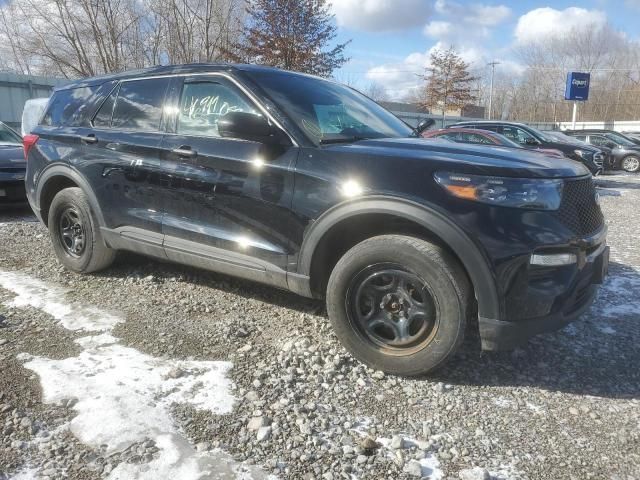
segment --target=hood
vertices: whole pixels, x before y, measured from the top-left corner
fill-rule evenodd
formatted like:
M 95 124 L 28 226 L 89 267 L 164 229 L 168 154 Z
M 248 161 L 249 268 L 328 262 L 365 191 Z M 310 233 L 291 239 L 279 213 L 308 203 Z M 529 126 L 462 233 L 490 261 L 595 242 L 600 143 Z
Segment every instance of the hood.
M 0 168 L 24 168 L 26 164 L 24 157 L 23 147 L 18 144 L 0 143 Z
M 564 178 L 588 175 L 589 171 L 581 164 L 572 160 L 543 154 L 528 150 L 496 146 L 465 144 L 435 139 L 428 142 L 421 138 L 391 138 L 364 140 L 349 144 L 331 146 L 327 149 L 372 157 L 393 157 L 400 160 L 408 159 L 428 162 L 434 169 L 451 168 L 460 173 L 472 173 L 511 177 L 536 178 Z

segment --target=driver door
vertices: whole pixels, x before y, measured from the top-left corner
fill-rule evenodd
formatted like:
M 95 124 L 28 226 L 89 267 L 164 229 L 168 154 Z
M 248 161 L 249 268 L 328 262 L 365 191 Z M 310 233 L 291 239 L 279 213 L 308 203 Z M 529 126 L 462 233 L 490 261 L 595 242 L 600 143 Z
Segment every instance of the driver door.
M 242 276 L 241 269 L 253 270 L 259 274 L 286 268 L 288 256 L 291 252 L 290 226 L 293 185 L 293 168 L 298 149 L 292 146 L 270 146 L 258 142 L 219 136 L 217 123 L 227 112 L 244 112 L 262 115 L 262 111 L 235 83 L 224 76 L 212 74 L 204 76 L 185 77 L 176 89 L 175 114 L 162 145 L 162 159 L 174 165 L 163 221 L 166 254 L 171 259 Z

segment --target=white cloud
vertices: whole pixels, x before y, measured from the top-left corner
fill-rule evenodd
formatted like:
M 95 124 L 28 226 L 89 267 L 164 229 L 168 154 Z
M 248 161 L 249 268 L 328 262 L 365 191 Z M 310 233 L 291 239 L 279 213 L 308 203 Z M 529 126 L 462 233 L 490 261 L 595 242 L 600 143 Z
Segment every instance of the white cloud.
M 511 9 L 503 5 L 491 5 L 479 4 L 463 5 L 454 1 L 438 0 L 435 4 L 435 10 L 442 17 L 427 24 L 423 29 L 423 33 L 439 42 L 456 46 L 462 49 L 466 48 L 470 49 L 476 47 L 480 41 L 490 37 L 491 29 L 503 22 L 511 16 Z
M 558 32 L 566 32 L 576 28 L 586 28 L 601 27 L 606 24 L 607 18 L 604 12 L 597 10 L 589 10 L 577 7 L 570 7 L 560 11 L 550 7 L 545 7 L 532 10 L 520 17 L 515 30 L 515 36 L 518 43 L 525 43 L 538 41 Z
M 488 5 L 476 4 L 470 6 L 470 13 L 464 17 L 466 22 L 491 27 L 499 25 L 510 17 L 512 12 L 510 8 L 504 5 L 490 6 Z
M 458 22 L 463 22 L 472 25 L 476 25 L 486 27 L 493 27 L 502 23 L 510 17 L 512 12 L 508 6 L 504 5 L 487 5 L 479 3 L 464 5 L 454 1 L 444 0 L 437 0 L 434 7 L 436 12 L 441 15 L 453 18 Z
M 410 54 L 401 62 L 387 64 L 374 67 L 368 70 L 366 74 L 367 79 L 384 87 L 388 96 L 393 100 L 400 100 L 420 88 L 424 83 L 423 77 L 430 66 L 430 57 L 432 52 L 437 49 L 448 49 L 450 45 L 438 42 L 425 52 L 415 52 Z M 486 56 L 484 51 L 476 47 L 470 46 L 456 49 L 459 56 L 473 68 L 479 68 L 484 65 Z
M 447 37 L 451 35 L 455 29 L 453 23 L 446 21 L 433 21 L 424 26 L 424 31 L 425 35 L 432 37 L 437 38 Z
M 431 12 L 430 3 L 426 0 L 338 0 L 333 2 L 332 7 L 338 25 L 343 27 L 366 31 L 391 31 L 415 27 L 425 24 Z

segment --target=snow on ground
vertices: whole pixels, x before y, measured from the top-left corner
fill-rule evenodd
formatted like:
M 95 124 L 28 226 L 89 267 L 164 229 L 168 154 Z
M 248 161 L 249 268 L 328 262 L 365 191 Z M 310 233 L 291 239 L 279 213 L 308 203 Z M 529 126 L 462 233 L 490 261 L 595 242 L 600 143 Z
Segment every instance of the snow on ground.
M 175 425 L 171 417 L 170 408 L 173 403 L 189 404 L 196 408 L 219 414 L 229 413 L 233 409 L 232 382 L 226 377 L 232 363 L 221 361 L 181 361 L 156 358 L 120 344 L 110 331 L 123 319 L 90 306 L 70 304 L 65 300 L 65 291 L 23 274 L 0 270 L 0 287 L 17 294 L 8 304 L 15 307 L 34 307 L 51 315 L 63 327 L 73 331 L 96 332 L 75 340 L 84 349 L 78 356 L 59 360 L 21 355 L 25 367 L 39 374 L 45 403 L 60 403 L 75 399 L 73 408 L 77 414 L 68 427 L 81 442 L 95 448 L 106 444 L 108 452 L 122 451 L 134 443 L 152 439 L 160 450 L 160 456 L 145 465 L 122 463 L 109 474 L 109 480 L 154 480 L 162 478 L 174 478 L 184 480 L 207 478 L 267 478 L 259 469 L 235 463 L 229 455 L 221 451 L 197 452 Z M 26 469 L 12 480 L 26 480 L 34 477 L 37 473 Z
M 7 305 L 15 307 L 31 306 L 50 315 L 56 320 L 60 322 L 61 326 L 69 330 L 96 331 L 104 331 L 113 329 L 122 319 L 95 308 L 78 305 L 73 306 L 65 302 L 65 289 L 49 286 L 42 282 L 21 273 L 0 271 L 0 287 L 13 292 L 17 297 Z

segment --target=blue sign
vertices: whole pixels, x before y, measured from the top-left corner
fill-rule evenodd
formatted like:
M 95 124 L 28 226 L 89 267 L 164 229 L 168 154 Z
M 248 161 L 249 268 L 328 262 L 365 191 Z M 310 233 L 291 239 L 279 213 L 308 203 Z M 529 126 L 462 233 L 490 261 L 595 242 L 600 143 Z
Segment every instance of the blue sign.
M 590 79 L 590 73 L 572 72 L 567 73 L 567 79 L 565 93 L 565 100 L 584 101 L 588 100 Z

